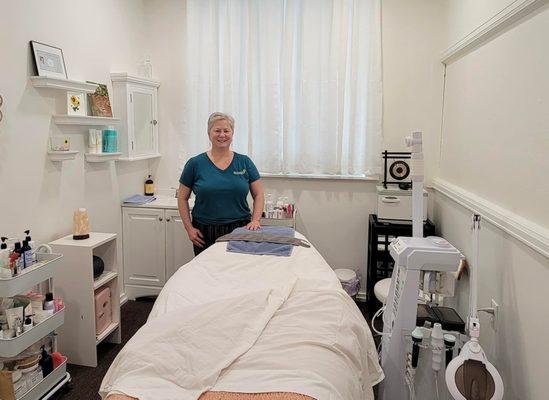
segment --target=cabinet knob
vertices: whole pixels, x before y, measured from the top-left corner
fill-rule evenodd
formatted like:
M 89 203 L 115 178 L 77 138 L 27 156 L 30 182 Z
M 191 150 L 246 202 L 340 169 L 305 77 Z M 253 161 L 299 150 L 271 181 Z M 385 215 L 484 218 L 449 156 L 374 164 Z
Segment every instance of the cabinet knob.
M 157 125 L 158 123 L 158 121 L 157 120 L 153 120 L 150 122 L 154 125 Z
M 163 218 L 161 217 L 159 217 L 159 221 L 163 221 Z
M 172 221 L 171 220 L 170 217 L 167 217 L 166 220 L 168 222 Z

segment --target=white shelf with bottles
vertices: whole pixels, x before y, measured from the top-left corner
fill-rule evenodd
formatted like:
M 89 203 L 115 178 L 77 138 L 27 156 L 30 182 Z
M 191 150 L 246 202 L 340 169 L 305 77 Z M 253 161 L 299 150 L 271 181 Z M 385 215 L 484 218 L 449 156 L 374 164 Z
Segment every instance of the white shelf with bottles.
M 122 153 L 121 152 L 117 152 L 115 153 L 85 153 L 85 157 L 87 162 L 94 163 L 107 162 L 115 160 L 117 160 L 121 157 Z
M 11 297 L 24 292 L 45 281 L 49 282 L 49 290 L 53 292 L 52 286 L 56 274 L 61 264 L 62 255 L 53 253 L 36 253 L 37 261 L 34 265 L 25 269 L 16 276 L 0 279 L 0 297 Z M 54 314 L 18 336 L 8 339 L 0 339 L 0 357 L 15 357 L 26 349 L 38 342 L 62 326 L 64 322 L 65 307 Z M 66 371 L 66 360 L 46 377 L 25 393 L 19 400 L 37 400 L 47 393 L 54 393 L 70 380 L 70 376 Z M 53 348 L 57 349 L 55 336 L 53 342 Z
M 105 126 L 118 124 L 121 120 L 119 118 L 109 117 L 87 116 L 69 115 L 53 115 L 53 122 L 57 125 L 65 125 L 88 126 Z
M 16 337 L 9 339 L 0 339 L 0 357 L 15 357 L 33 344 L 42 339 L 63 325 L 65 309 L 63 308 L 52 316 L 39 323 L 29 330 Z
M 37 257 L 37 262 L 32 266 L 22 270 L 22 272 L 15 276 L 10 278 L 0 278 L 0 297 L 11 297 L 21 293 L 27 289 L 31 288 L 46 280 L 50 279 L 56 273 L 60 266 L 61 254 L 40 253 L 36 253 Z
M 52 394 L 63 387 L 70 379 L 70 375 L 66 371 L 67 359 L 66 356 L 64 362 L 56 368 L 48 375 L 33 387 L 25 394 L 17 400 L 30 400 L 43 399 L 45 394 L 49 393 Z
M 60 90 L 67 91 L 71 91 L 87 93 L 94 93 L 97 88 L 97 84 L 90 83 L 73 80 L 58 78 L 54 77 L 40 76 L 31 76 L 30 80 L 33 86 L 37 88 L 44 88 Z
M 47 154 L 48 154 L 48 158 L 52 161 L 57 161 L 55 162 L 63 161 L 74 160 L 79 152 L 79 151 L 76 150 L 60 151 L 49 150 Z

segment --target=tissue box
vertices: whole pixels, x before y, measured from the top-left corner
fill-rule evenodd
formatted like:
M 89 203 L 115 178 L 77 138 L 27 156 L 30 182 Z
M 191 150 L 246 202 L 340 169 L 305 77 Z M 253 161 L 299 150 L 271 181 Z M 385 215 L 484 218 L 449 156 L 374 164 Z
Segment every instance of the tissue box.
M 106 287 L 97 291 L 94 296 L 95 298 L 95 303 L 96 335 L 100 335 L 110 325 L 112 321 L 112 317 L 111 296 L 110 288 Z

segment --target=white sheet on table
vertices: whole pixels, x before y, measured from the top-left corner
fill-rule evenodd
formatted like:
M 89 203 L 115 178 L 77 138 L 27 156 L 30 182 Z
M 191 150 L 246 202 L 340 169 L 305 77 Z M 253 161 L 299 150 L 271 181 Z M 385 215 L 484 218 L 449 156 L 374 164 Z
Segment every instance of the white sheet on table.
M 321 400 L 330 399 L 352 400 L 373 399 L 371 386 L 383 378 L 371 334 L 357 307 L 343 291 L 333 271 L 314 248 L 295 248 L 292 257 L 258 256 L 225 252 L 226 243 L 218 243 L 181 268 L 166 284 L 155 304 L 147 323 L 130 341 L 116 359 L 102 383 L 101 394 L 119 392 L 145 400 L 152 399 L 196 399 L 204 390 L 221 390 L 247 392 L 285 391 L 302 393 Z

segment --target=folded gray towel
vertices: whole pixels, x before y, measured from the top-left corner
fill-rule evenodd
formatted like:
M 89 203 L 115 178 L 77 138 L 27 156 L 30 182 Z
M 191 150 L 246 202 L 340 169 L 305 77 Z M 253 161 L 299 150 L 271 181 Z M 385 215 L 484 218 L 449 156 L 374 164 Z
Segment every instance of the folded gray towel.
M 253 233 L 232 233 L 222 236 L 216 240 L 216 242 L 235 241 L 265 242 L 272 243 L 283 244 L 287 244 L 296 246 L 300 246 L 310 248 L 310 244 L 303 240 L 298 238 L 276 235 L 265 233 Z

